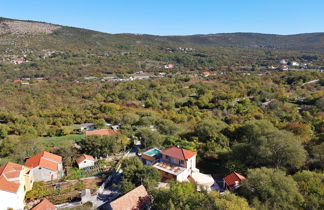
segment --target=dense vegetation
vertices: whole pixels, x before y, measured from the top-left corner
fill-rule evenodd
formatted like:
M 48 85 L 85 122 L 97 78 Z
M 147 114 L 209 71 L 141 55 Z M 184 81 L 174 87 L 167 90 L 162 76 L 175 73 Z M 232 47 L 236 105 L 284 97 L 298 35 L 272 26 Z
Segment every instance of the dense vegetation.
M 266 72 L 264 68 L 277 62 L 282 57 L 308 63 L 316 69 L 323 65 L 322 44 L 312 51 L 302 45 L 288 43 L 286 39 L 304 43 L 309 35 L 302 35 L 291 37 L 278 37 L 275 47 L 258 47 L 240 46 L 248 39 L 258 40 L 262 35 L 235 34 L 218 36 L 162 37 L 129 34 L 113 35 L 73 28 L 61 27 L 48 34 L 29 34 L 1 33 L 0 53 L 3 59 L 0 63 L 0 163 L 12 160 L 22 164 L 25 159 L 44 149 L 62 155 L 66 166 L 74 165 L 74 159 L 81 153 L 87 153 L 97 157 L 102 157 L 123 151 L 132 146 L 135 141 L 141 140 L 142 148 L 180 146 L 198 153 L 198 167 L 202 172 L 226 174 L 233 171 L 239 172 L 249 178 L 235 194 L 224 194 L 196 192 L 195 187 L 187 183 L 172 183 L 170 189 L 154 190 L 160 174 L 133 158 L 122 163 L 125 172 L 122 179 L 124 193 L 143 183 L 153 195 L 155 201 L 153 209 L 248 209 L 252 208 L 263 209 L 323 209 L 324 93 L 323 73 L 311 70 L 280 72 Z M 106 122 L 121 125 L 119 134 L 112 137 L 84 137 L 77 128 L 81 123 L 94 122 L 97 128 L 105 128 Z M 111 75 L 121 78 L 142 70 L 156 76 L 166 63 L 174 63 L 176 68 L 166 71 L 166 76 L 126 82 L 100 81 L 103 76 Z M 29 62 L 17 65 L 11 64 L 9 60 L 24 56 Z M 224 37 L 240 37 L 235 45 L 224 41 Z M 22 85 L 11 80 L 29 78 L 30 85 Z M 212 73 L 209 77 L 198 76 L 206 69 Z M 83 78 L 90 75 L 98 77 L 89 81 Z M 43 82 L 37 82 L 36 77 L 44 77 Z M 313 80 L 320 80 L 314 83 L 304 84 Z M 218 45 L 220 38 L 225 45 Z M 323 34 L 313 34 L 317 38 Z M 180 51 L 179 47 L 189 49 Z

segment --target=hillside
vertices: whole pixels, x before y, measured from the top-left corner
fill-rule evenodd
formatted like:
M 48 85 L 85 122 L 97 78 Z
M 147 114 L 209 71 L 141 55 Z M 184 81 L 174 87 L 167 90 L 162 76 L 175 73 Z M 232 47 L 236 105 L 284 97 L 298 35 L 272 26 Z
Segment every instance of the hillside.
M 293 50 L 301 52 L 315 52 L 324 53 L 324 33 L 314 33 L 290 35 L 261 34 L 257 33 L 228 33 L 201 35 L 179 36 L 162 36 L 146 35 L 124 34 L 108 34 L 89 30 L 44 23 L 32 21 L 23 21 L 0 18 L 0 29 L 1 39 L 14 35 L 28 37 L 33 36 L 38 37 L 42 35 L 47 36 L 48 39 L 53 38 L 57 40 L 61 40 L 61 43 L 68 42 L 73 43 L 72 37 L 74 36 L 78 37 L 79 44 L 85 44 L 89 46 L 107 46 L 122 42 L 130 44 L 142 43 L 143 44 L 174 44 L 202 46 L 233 48 L 244 48 L 267 49 Z M 38 42 L 43 40 L 34 40 Z
M 7 65 L 19 58 L 24 58 L 30 63 L 18 67 L 6 66 L 6 71 L 0 71 L 0 78 L 5 79 L 25 76 L 29 77 L 38 76 L 58 76 L 58 72 L 64 73 L 65 77 L 77 77 L 81 75 L 97 74 L 117 72 L 132 72 L 140 70 L 151 71 L 160 70 L 166 63 L 174 63 L 177 70 L 209 70 L 233 67 L 238 68 L 249 66 L 267 66 L 277 64 L 279 59 L 283 58 L 296 60 L 300 62 L 312 61 L 315 66 L 322 66 L 324 51 L 324 33 L 318 33 L 291 35 L 278 35 L 247 33 L 216 34 L 184 36 L 165 36 L 126 34 L 110 34 L 84 29 L 63 26 L 33 21 L 24 21 L 0 18 L 0 61 Z

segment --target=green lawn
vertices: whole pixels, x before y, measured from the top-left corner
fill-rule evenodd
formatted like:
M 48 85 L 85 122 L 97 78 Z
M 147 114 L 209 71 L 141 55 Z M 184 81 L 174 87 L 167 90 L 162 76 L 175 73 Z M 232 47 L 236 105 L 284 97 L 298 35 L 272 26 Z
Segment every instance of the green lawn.
M 79 142 L 85 136 L 82 134 L 74 134 L 72 135 L 63 136 L 47 137 L 39 137 L 38 140 L 40 144 L 42 144 L 47 147 L 51 147 L 56 146 L 58 147 L 63 146 L 66 144 L 77 142 Z

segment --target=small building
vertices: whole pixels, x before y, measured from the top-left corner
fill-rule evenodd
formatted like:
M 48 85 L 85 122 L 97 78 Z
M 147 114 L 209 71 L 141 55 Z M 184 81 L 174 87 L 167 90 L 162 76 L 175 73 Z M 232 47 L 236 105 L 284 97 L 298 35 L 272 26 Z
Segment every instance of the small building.
M 161 173 L 163 177 L 167 179 L 171 179 L 182 182 L 184 181 L 188 181 L 188 176 L 193 172 L 199 172 L 199 171 L 196 167 L 196 153 L 177 147 L 172 147 L 167 149 L 166 149 L 161 152 L 162 156 L 162 157 L 158 162 L 153 165 L 153 167 L 157 168 Z
M 204 72 L 203 71 L 202 76 L 206 77 L 210 76 L 210 72 Z
M 26 62 L 27 61 L 23 58 L 19 58 L 11 62 L 14 64 L 21 64 Z
M 278 68 L 278 70 L 282 71 L 286 71 L 290 69 L 289 68 L 288 65 L 280 65 Z
M 287 65 L 287 61 L 285 59 L 281 59 L 279 62 L 280 65 Z
M 110 209 L 115 210 L 132 210 L 149 209 L 151 205 L 152 201 L 152 198 L 148 193 L 143 185 L 141 185 L 115 200 L 110 203 Z
M 229 190 L 233 190 L 239 188 L 240 186 L 241 181 L 245 180 L 246 178 L 243 176 L 235 172 L 232 173 L 228 175 L 224 178 L 224 182 L 226 186 L 227 189 Z
M 22 165 L 17 164 L 15 163 L 9 162 L 0 167 L 0 210 L 13 209 L 24 209 L 25 204 L 24 201 L 26 192 L 32 189 L 33 183 L 34 182 L 32 174 L 30 173 L 30 169 Z
M 43 200 L 31 209 L 32 210 L 57 210 L 57 207 L 45 198 Z
M 78 166 L 80 169 L 90 167 L 95 165 L 95 158 L 93 156 L 84 154 L 82 155 L 76 159 L 76 161 L 78 165 Z
M 167 64 L 165 65 L 164 66 L 165 69 L 170 69 L 174 68 L 174 64 Z
M 86 133 L 86 136 L 98 135 L 101 136 L 113 136 L 118 134 L 118 131 L 116 130 L 102 129 L 98 129 L 100 130 L 86 131 L 85 135 Z
M 155 148 L 154 148 L 152 149 L 151 149 L 142 153 L 142 159 L 145 164 L 150 164 L 154 163 L 161 158 L 161 151 L 159 149 Z
M 292 61 L 287 64 L 290 66 L 298 67 L 301 65 L 299 63 L 295 61 Z
M 80 130 L 82 131 L 86 131 L 84 130 L 89 131 L 96 129 L 95 128 L 95 124 L 93 123 L 84 123 L 80 125 Z
M 212 176 L 208 174 L 204 174 L 199 172 L 194 172 L 189 176 L 188 180 L 195 183 L 197 185 L 197 189 L 198 191 L 205 190 L 209 192 L 214 184 L 216 184 L 215 181 Z
M 267 100 L 261 104 L 262 109 L 263 108 L 267 108 L 271 103 L 272 102 L 274 101 L 272 100 Z
M 50 181 L 58 179 L 60 179 L 64 174 L 62 159 L 62 157 L 48 152 L 44 151 L 26 160 L 25 166 L 31 168 L 31 173 L 33 176 L 35 181 Z

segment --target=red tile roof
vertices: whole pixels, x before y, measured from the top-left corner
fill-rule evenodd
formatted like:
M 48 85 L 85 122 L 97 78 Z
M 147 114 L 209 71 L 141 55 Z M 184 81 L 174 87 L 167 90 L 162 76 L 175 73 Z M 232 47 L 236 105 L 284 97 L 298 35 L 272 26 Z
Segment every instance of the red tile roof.
M 152 201 L 150 196 L 143 185 L 142 185 L 138 187 L 129 192 L 117 199 L 110 203 L 112 210 L 137 210 L 141 209 Z
M 192 157 L 196 155 L 196 153 L 190 151 L 182 148 L 176 147 L 173 147 L 166 149 L 161 152 L 163 155 L 167 155 L 174 158 L 181 160 L 187 160 Z
M 101 130 L 86 131 L 86 136 L 97 135 L 105 135 L 112 136 L 117 134 L 118 132 L 118 131 L 106 129 L 99 129 Z
M 46 199 L 43 199 L 41 202 L 31 209 L 34 210 L 55 210 L 57 209 L 56 206 Z
M 224 178 L 225 183 L 230 187 L 235 186 L 237 181 L 239 184 L 241 181 L 246 179 L 245 177 L 235 172 L 234 172 L 230 174 Z
M 44 151 L 26 160 L 26 161 L 25 165 L 30 168 L 34 168 L 40 166 L 54 171 L 58 170 L 58 163 L 62 163 L 62 157 L 51 153 L 47 152 Z
M 17 178 L 20 176 L 20 173 L 23 168 L 23 166 L 15 163 L 9 162 L 0 167 L 0 190 L 8 191 L 11 192 L 16 193 L 20 185 L 19 181 L 10 181 L 10 179 Z
M 84 154 L 82 155 L 76 159 L 76 161 L 79 165 L 82 161 L 87 160 L 93 160 L 94 161 L 95 160 L 93 156 Z

